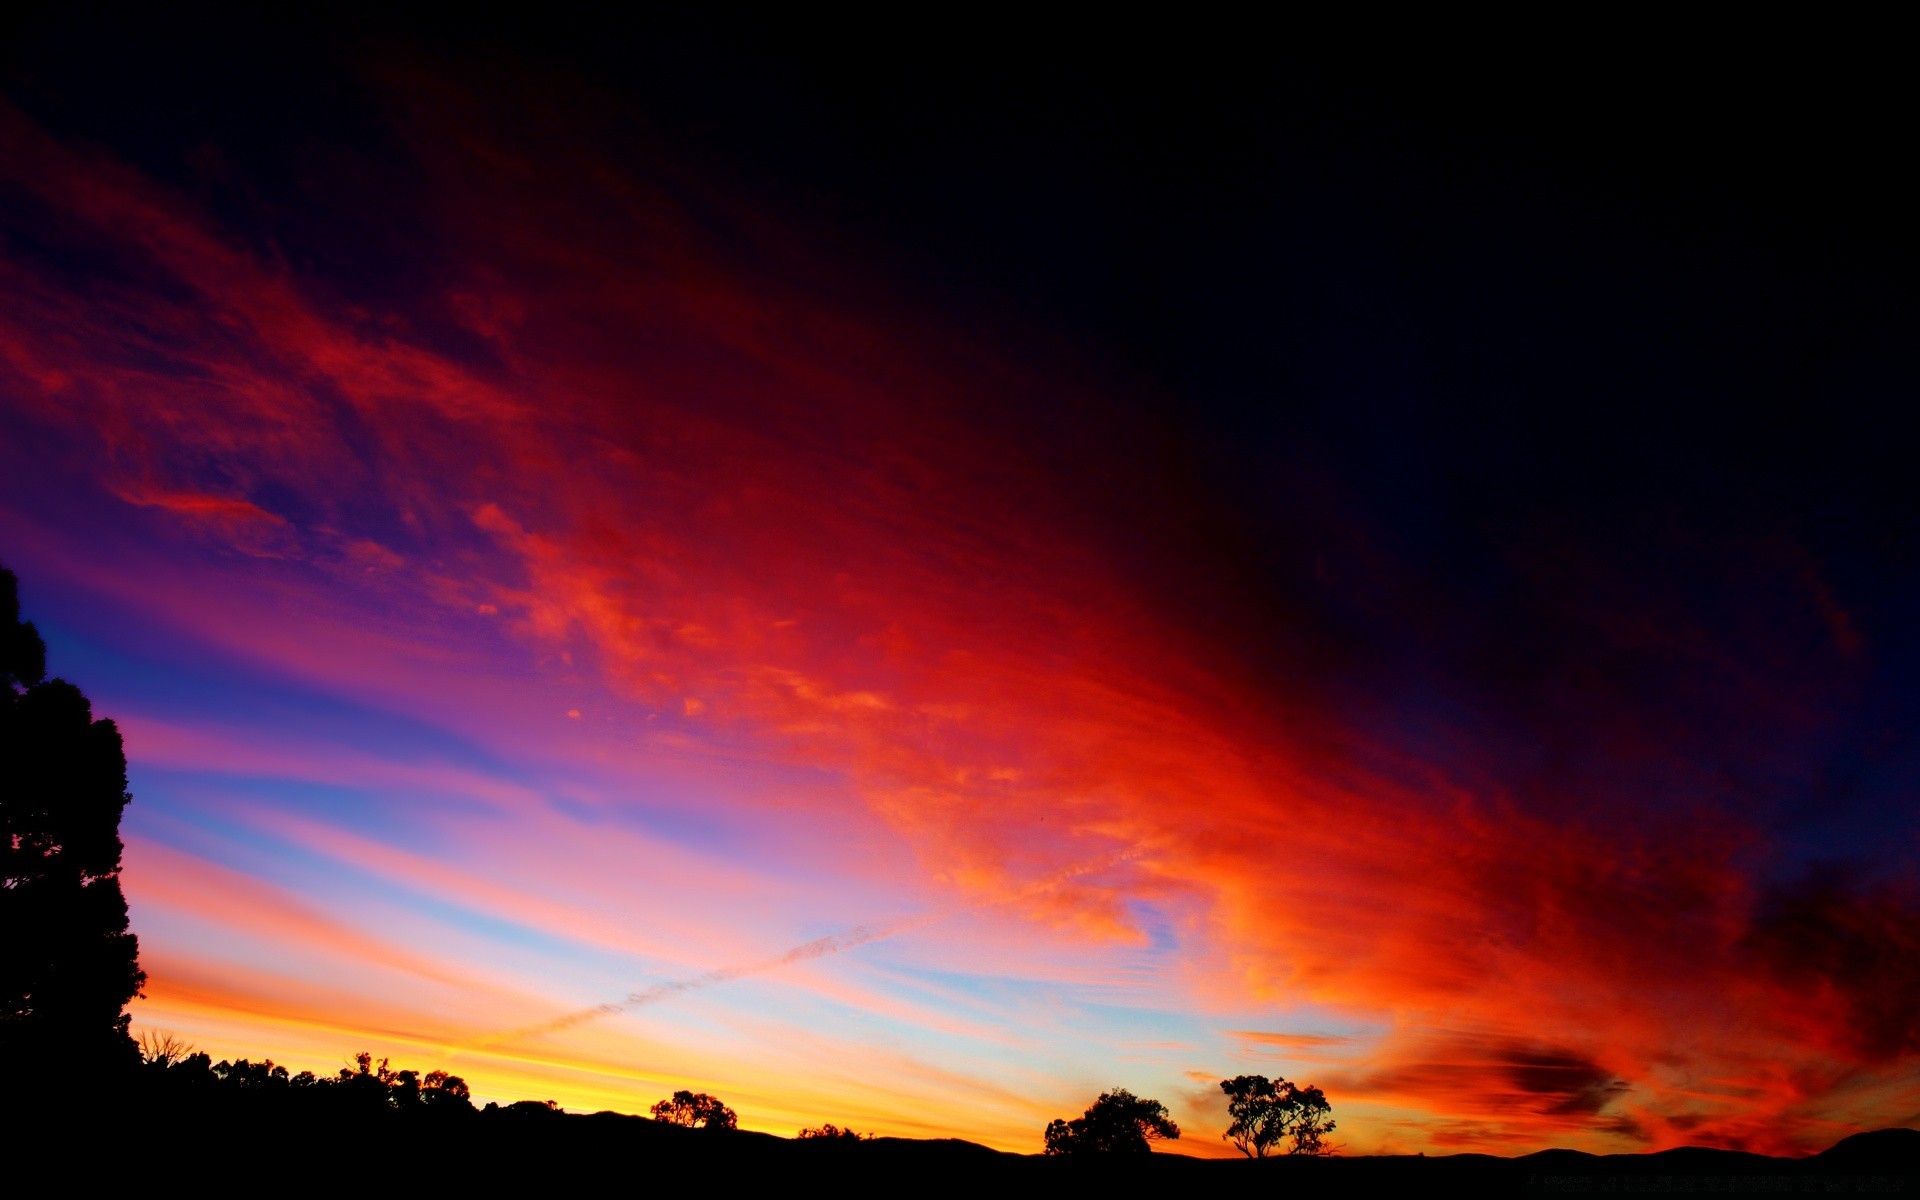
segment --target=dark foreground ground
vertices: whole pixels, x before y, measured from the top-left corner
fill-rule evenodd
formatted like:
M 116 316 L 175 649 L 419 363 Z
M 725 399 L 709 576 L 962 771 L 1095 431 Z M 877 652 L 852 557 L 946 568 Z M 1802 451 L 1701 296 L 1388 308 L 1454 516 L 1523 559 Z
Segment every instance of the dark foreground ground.
M 1481 1155 L 1208 1161 L 1167 1152 L 1119 1162 L 1082 1162 L 1002 1153 L 965 1141 L 881 1139 L 857 1143 L 809 1143 L 749 1132 L 717 1133 L 676 1128 L 628 1115 L 498 1111 L 454 1114 L 309 1113 L 227 1097 L 216 1103 L 171 1103 L 152 1110 L 118 1105 L 39 1106 L 12 1113 L 0 1142 L 0 1195 L 140 1194 L 181 1184 L 222 1194 L 569 1195 L 610 1189 L 631 1197 L 685 1190 L 728 1196 L 749 1188 L 784 1193 L 1022 1196 L 1136 1195 L 1381 1196 L 1642 1194 L 1653 1195 L 1920 1195 L 1920 1130 L 1891 1129 L 1849 1137 L 1819 1155 L 1797 1160 L 1691 1147 L 1644 1155 L 1597 1156 L 1555 1149 L 1510 1159 Z

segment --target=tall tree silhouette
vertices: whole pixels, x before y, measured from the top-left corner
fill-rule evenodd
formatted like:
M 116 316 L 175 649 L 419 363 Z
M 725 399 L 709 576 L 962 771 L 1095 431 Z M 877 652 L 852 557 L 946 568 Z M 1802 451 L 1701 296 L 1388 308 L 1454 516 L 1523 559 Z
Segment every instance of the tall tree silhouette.
M 14 573 L 0 568 L 0 1063 L 6 1079 L 40 1091 L 58 1081 L 132 1069 L 138 1058 L 123 1009 L 144 983 L 118 875 L 123 851 L 117 825 L 128 799 L 125 759 L 120 734 L 112 721 L 94 719 L 88 699 L 70 682 L 46 678 L 45 645 L 34 625 L 21 621 Z

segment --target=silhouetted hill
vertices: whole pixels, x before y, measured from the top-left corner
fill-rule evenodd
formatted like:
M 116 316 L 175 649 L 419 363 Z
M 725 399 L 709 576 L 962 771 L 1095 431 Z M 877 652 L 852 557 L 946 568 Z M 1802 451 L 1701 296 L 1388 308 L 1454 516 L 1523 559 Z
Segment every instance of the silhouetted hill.
M 1894 1173 L 1920 1171 L 1920 1129 L 1890 1128 L 1853 1135 L 1843 1139 L 1812 1159 L 1824 1168 L 1832 1170 L 1883 1172 Z
M 1566 1149 L 1554 1149 L 1537 1152 L 1510 1160 L 1538 1173 L 1587 1173 L 1604 1172 L 1621 1174 L 1732 1175 L 1773 1172 L 1782 1164 L 1799 1163 L 1799 1159 L 1778 1158 L 1745 1152 L 1705 1147 L 1681 1147 L 1663 1151 L 1640 1154 L 1595 1155 Z

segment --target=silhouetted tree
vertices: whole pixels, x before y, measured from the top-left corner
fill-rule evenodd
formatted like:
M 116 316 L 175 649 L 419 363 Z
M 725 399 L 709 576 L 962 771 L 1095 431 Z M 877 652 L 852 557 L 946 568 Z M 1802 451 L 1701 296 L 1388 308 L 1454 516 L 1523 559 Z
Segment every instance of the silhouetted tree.
M 464 1079 L 441 1070 L 434 1070 L 422 1079 L 420 1096 L 422 1105 L 429 1111 L 442 1113 L 449 1112 L 473 1112 L 473 1106 L 469 1087 Z
M 1221 1081 L 1220 1087 L 1229 1099 L 1229 1112 L 1233 1122 L 1223 1136 L 1250 1157 L 1265 1157 L 1272 1149 L 1290 1140 L 1289 1154 L 1324 1154 L 1324 1135 L 1335 1128 L 1335 1122 L 1329 1119 L 1330 1105 L 1319 1088 L 1298 1086 L 1282 1078 L 1276 1081 L 1257 1075 L 1245 1075 Z
M 361 1052 L 328 1083 L 339 1092 L 342 1098 L 365 1109 L 395 1109 L 403 1112 L 420 1110 L 442 1113 L 474 1111 L 469 1087 L 461 1077 L 437 1069 L 422 1075 L 413 1069 L 393 1070 L 387 1058 L 375 1060 L 370 1052 Z M 320 1082 L 307 1073 L 307 1082 L 303 1085 L 298 1076 L 287 1081 L 300 1087 Z M 557 1109 L 553 1102 L 523 1102 L 540 1103 Z
M 338 1071 L 334 1084 L 342 1098 L 367 1110 L 385 1109 L 390 1106 L 390 1090 L 397 1080 L 397 1073 L 391 1070 L 388 1058 L 381 1058 L 376 1062 L 370 1052 L 361 1052 L 355 1055 L 350 1066 L 343 1067 Z
M 1116 1089 L 1099 1096 L 1082 1117 L 1070 1121 L 1057 1119 L 1050 1123 L 1045 1132 L 1045 1154 L 1080 1156 L 1149 1154 L 1151 1140 L 1180 1138 L 1180 1130 L 1169 1118 L 1165 1106 L 1158 1101 L 1136 1097 L 1126 1089 Z
M 714 1130 L 734 1130 L 737 1124 L 736 1113 L 712 1095 L 681 1090 L 652 1106 L 650 1112 L 655 1120 L 687 1127 Z
M 1320 1089 L 1312 1087 L 1296 1088 L 1295 1095 L 1300 1103 L 1300 1113 L 1292 1126 L 1290 1154 L 1318 1155 L 1329 1152 L 1323 1138 L 1337 1127 L 1330 1117 L 1330 1104 Z
M 411 1070 L 402 1070 L 397 1072 L 389 1087 L 389 1103 L 402 1110 L 416 1109 L 422 1106 L 422 1097 L 419 1072 Z
M 157 1069 L 164 1074 L 164 1081 L 171 1089 L 210 1089 L 218 1085 L 220 1080 L 214 1073 L 212 1060 L 206 1052 L 190 1052 L 178 1059 Z
M 136 1044 L 138 1054 L 143 1065 L 151 1070 L 163 1072 L 194 1052 L 194 1048 L 170 1032 L 146 1030 L 140 1034 Z
M 117 826 L 128 796 L 122 740 L 112 720 L 94 720 L 87 698 L 68 681 L 45 678 L 45 645 L 34 626 L 20 621 L 16 577 L 0 568 L 0 951 L 0 1058 L 16 1079 L 89 1076 L 130 1071 L 140 1061 L 123 1010 L 144 982 L 119 880 L 122 848 Z
M 256 1063 L 246 1059 L 231 1062 L 223 1061 L 212 1067 L 213 1074 L 227 1089 L 243 1089 L 252 1090 L 285 1088 L 290 1086 L 290 1075 L 286 1068 L 275 1064 L 269 1059 Z
M 861 1134 L 849 1128 L 838 1127 L 830 1123 L 823 1123 L 820 1127 L 806 1128 L 799 1131 L 797 1137 L 802 1140 L 837 1142 L 854 1142 L 871 1139 L 871 1134 Z

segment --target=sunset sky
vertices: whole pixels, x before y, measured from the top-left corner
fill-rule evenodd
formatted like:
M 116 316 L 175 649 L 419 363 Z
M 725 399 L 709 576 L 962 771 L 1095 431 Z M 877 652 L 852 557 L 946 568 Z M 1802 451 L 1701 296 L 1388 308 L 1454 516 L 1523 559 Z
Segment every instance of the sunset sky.
M 752 1130 L 832 1123 L 1037 1152 L 1043 1127 L 1117 1085 L 1167 1103 L 1190 1154 L 1230 1155 L 1220 1078 L 1259 1072 L 1324 1088 L 1346 1153 L 1654 1149 L 1691 1143 L 1800 1154 L 1857 1130 L 1920 1122 L 1920 480 L 1914 468 L 1914 191 L 1884 139 L 1915 98 L 1866 65 L 1837 90 L 1759 54 L 1433 63 L 1419 49 L 1294 40 L 1270 54 L 1231 30 L 864 32 L 886 55 L 828 29 L 648 21 L 620 27 L 444 29 L 366 21 L 267 26 L 172 14 L 163 27 L 76 9 L 17 18 L 0 53 L 0 552 L 60 674 L 121 726 L 131 766 L 124 877 L 148 982 L 133 1019 L 210 1051 L 330 1072 L 358 1049 L 465 1075 L 479 1097 L 636 1112 L 679 1087 L 720 1095 Z

